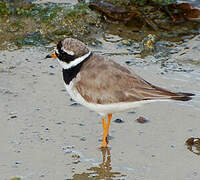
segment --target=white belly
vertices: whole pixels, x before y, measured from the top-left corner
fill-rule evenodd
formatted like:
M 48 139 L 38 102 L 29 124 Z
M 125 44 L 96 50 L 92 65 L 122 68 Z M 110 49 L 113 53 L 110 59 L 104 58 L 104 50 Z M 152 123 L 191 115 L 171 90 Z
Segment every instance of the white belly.
M 104 116 L 108 114 L 110 114 L 122 112 L 131 110 L 144 104 L 150 103 L 152 102 L 165 101 L 169 101 L 167 100 L 147 100 L 135 102 L 123 102 L 108 104 L 95 104 L 85 101 L 84 99 L 79 93 L 75 87 L 74 89 L 73 83 L 73 79 L 68 86 L 65 83 L 65 87 L 67 91 L 72 98 L 74 100 L 78 103 L 94 111 L 95 111 L 101 115 Z

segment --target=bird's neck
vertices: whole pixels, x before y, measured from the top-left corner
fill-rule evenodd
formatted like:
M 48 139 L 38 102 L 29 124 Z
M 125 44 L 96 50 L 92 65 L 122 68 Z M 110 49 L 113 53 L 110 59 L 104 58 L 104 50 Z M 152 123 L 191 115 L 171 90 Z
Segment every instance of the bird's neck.
M 83 64 L 84 63 L 89 59 L 92 53 L 90 53 L 89 56 L 82 61 L 78 64 L 70 68 L 66 69 L 63 68 L 62 70 L 63 74 L 63 78 L 66 85 L 70 85 L 69 84 L 77 75 L 80 71 Z

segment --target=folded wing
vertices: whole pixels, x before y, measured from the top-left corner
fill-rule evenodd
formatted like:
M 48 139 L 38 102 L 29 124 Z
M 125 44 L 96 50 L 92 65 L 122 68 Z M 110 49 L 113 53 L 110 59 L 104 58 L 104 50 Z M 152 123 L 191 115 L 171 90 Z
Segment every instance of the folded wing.
M 89 60 L 84 64 L 80 72 L 79 72 L 76 84 L 76 87 L 81 95 L 89 102 L 92 102 L 98 104 L 106 104 L 122 102 L 130 102 L 146 100 L 151 100 L 170 99 L 175 100 L 186 101 L 190 100 L 194 94 L 188 93 L 175 93 L 151 84 L 140 77 L 133 72 L 111 60 L 109 60 L 99 55 L 93 54 Z

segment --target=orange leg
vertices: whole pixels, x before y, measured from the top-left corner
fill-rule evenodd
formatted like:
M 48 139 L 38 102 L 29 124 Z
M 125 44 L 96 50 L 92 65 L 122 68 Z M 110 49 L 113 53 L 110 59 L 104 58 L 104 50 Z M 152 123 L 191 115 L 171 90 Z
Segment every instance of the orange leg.
M 108 118 L 107 127 L 107 137 L 109 134 L 110 123 L 112 118 L 112 114 L 108 114 Z
M 103 136 L 101 148 L 103 148 L 107 147 L 107 141 L 106 136 L 107 138 L 106 132 L 107 134 L 107 128 L 106 121 L 104 117 L 102 117 L 102 122 L 104 133 L 103 131 Z
M 102 145 L 101 148 L 103 148 L 107 147 L 108 142 L 107 137 L 109 133 L 109 129 L 112 116 L 112 114 L 108 114 L 108 121 L 106 124 L 106 120 L 103 116 L 102 119 L 102 123 L 104 132 L 103 133 Z

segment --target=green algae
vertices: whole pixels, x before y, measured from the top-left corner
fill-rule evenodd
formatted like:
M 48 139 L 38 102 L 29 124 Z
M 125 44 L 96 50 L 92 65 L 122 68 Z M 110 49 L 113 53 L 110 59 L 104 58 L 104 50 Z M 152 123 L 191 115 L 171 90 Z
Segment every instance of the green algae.
M 139 11 L 142 16 L 136 16 L 129 22 L 124 23 L 120 22 L 107 21 L 107 19 L 103 18 L 105 14 L 99 13 L 90 9 L 87 3 L 78 3 L 74 5 L 67 3 L 53 3 L 37 4 L 31 3 L 26 0 L 21 0 L 7 1 L 3 0 L 0 4 L 0 49 L 9 49 L 14 47 L 14 49 L 29 45 L 38 46 L 44 46 L 51 43 L 55 43 L 67 37 L 72 37 L 90 43 L 90 39 L 95 37 L 103 33 L 109 33 L 120 37 L 126 40 L 130 39 L 138 42 L 144 40 L 142 39 L 150 34 L 154 34 L 164 40 L 179 41 L 182 36 L 189 34 L 199 34 L 199 23 L 195 22 L 185 22 L 184 25 L 170 23 L 170 17 L 156 6 L 152 5 L 153 4 L 167 4 L 174 3 L 176 0 L 154 0 L 150 1 L 144 0 L 140 1 L 136 0 L 118 1 L 120 0 L 106 0 L 119 5 L 125 6 L 129 9 L 134 11 L 134 7 Z M 147 3 L 148 2 L 152 3 L 150 5 L 140 6 L 143 3 Z M 144 21 L 148 16 L 148 19 L 154 21 Z M 138 5 L 133 7 L 134 3 Z M 157 26 L 160 28 L 155 28 L 151 28 Z M 140 5 L 136 3 L 141 3 Z
M 131 5 L 136 5 L 141 6 L 154 4 L 159 5 L 168 5 L 174 3 L 178 2 L 176 1 L 178 0 L 128 0 L 124 1 L 118 0 L 107 0 L 107 1 L 112 3 L 114 4 L 121 5 L 125 7 L 127 7 Z
M 101 26 L 100 21 L 100 16 L 91 11 L 88 7 L 87 3 L 80 3 L 73 6 L 69 4 L 59 3 L 34 4 L 32 3 L 22 3 L 18 0 L 15 0 L 14 3 L 9 3 L 5 1 L 0 3 L 0 49 L 7 49 L 11 46 L 18 48 L 20 48 L 25 45 L 33 45 L 35 46 L 46 45 L 52 42 L 56 42 L 68 36 L 76 38 L 83 40 L 87 35 L 97 33 L 99 27 Z

